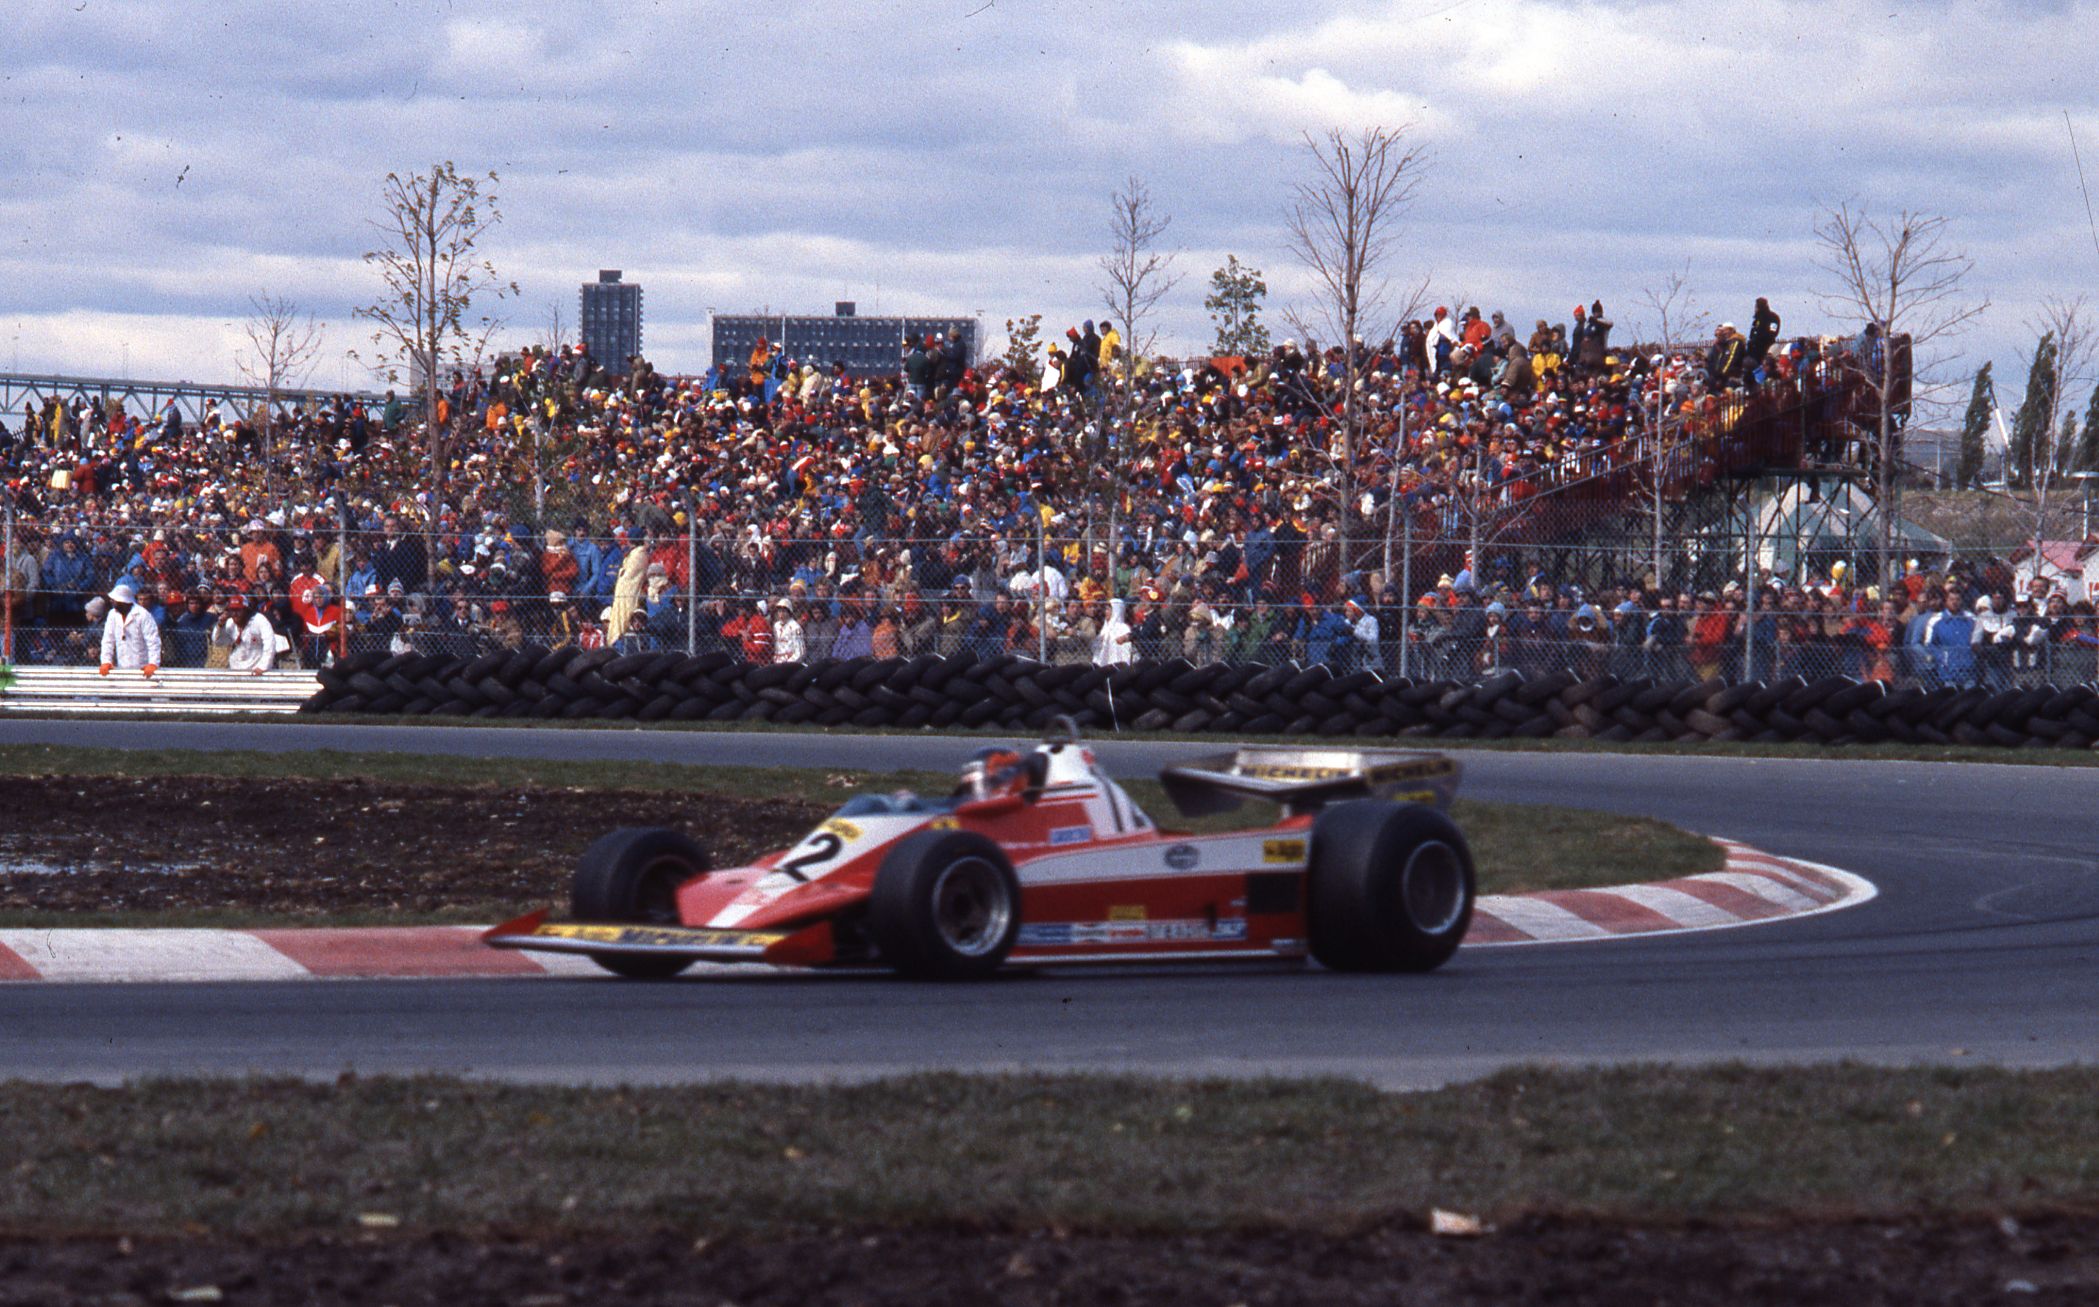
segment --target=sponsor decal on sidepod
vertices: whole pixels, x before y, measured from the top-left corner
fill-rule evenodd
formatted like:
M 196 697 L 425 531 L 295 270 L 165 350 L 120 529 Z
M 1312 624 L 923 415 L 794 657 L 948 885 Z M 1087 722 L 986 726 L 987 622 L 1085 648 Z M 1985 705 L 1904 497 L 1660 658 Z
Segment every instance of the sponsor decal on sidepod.
M 1084 944 L 1110 944 L 1216 942 L 1239 942 L 1246 938 L 1247 924 L 1243 918 L 1221 920 L 1214 923 L 1203 919 L 1180 919 L 1157 921 L 1128 920 L 1070 923 L 1037 923 L 1022 925 L 1018 941 L 1021 947 L 1054 947 Z

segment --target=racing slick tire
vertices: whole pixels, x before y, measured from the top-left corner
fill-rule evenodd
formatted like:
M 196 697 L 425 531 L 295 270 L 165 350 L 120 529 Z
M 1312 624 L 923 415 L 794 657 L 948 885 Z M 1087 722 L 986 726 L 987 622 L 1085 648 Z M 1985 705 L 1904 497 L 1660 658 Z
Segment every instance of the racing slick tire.
M 868 905 L 867 926 L 882 961 L 902 975 L 914 979 L 951 980 L 980 978 L 995 972 L 1015 944 L 1021 923 L 1021 888 L 1008 860 L 993 841 L 971 832 L 927 830 L 903 840 L 886 855 L 878 871 Z
M 571 915 L 577 920 L 674 926 L 680 924 L 674 897 L 679 886 L 710 868 L 707 851 L 684 834 L 661 828 L 621 828 L 599 838 L 582 854 L 571 882 Z M 633 979 L 666 979 L 684 971 L 692 959 L 663 956 L 593 953 L 591 959 L 614 974 Z
M 1367 972 L 1427 972 L 1447 962 L 1467 932 L 1473 911 L 1476 884 L 1473 860 L 1462 832 L 1450 818 L 1433 807 L 1368 799 L 1337 804 L 1320 812 L 1314 823 L 1308 882 L 1308 941 L 1313 957 L 1330 970 Z

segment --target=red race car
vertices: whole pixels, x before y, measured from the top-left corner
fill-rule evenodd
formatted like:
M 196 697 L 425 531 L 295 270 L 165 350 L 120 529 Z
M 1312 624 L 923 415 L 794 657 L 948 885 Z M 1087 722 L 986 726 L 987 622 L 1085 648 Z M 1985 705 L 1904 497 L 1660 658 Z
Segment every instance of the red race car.
M 1468 930 L 1476 888 L 1468 843 L 1445 811 L 1459 776 L 1457 762 L 1442 755 L 1381 750 L 1248 748 L 1165 769 L 1160 778 L 1172 802 L 1191 818 L 1232 810 L 1249 797 L 1278 805 L 1279 817 L 1264 827 L 1218 833 L 1184 833 L 1156 826 L 1068 729 L 1029 751 L 990 746 L 971 757 L 952 796 L 857 795 L 794 846 L 741 868 L 711 869 L 705 849 L 670 829 L 617 829 L 585 852 L 572 881 L 570 920 L 551 920 L 544 909 L 492 929 L 483 938 L 494 947 L 582 953 L 620 976 L 663 979 L 702 959 L 804 966 L 885 966 L 912 978 L 982 977 L 1007 964 L 1313 957 L 1332 970 L 1428 971 L 1448 960 Z

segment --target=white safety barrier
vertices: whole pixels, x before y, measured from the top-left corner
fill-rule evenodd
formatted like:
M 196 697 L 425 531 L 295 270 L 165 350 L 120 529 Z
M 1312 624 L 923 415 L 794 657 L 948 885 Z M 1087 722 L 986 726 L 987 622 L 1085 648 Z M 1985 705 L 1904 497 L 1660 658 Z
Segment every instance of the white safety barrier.
M 117 670 L 104 677 L 93 667 L 0 667 L 0 711 L 138 714 L 292 713 L 320 687 L 311 670 L 280 670 L 257 675 L 218 669 L 162 669 L 149 681 L 137 670 Z

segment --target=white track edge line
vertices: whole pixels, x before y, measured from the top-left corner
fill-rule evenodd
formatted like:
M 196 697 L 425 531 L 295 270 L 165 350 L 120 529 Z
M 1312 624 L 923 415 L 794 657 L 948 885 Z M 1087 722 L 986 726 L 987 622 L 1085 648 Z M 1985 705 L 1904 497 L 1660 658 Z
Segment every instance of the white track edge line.
M 1856 873 L 1798 857 L 1787 860 L 1830 876 L 1845 887 L 1845 894 L 1824 904 L 1772 917 L 1742 919 L 1734 922 L 1592 936 L 1467 942 L 1460 945 L 1465 949 L 1486 949 L 1549 945 L 1590 944 L 1712 932 L 1783 923 L 1863 905 L 1879 896 L 1879 886 Z M 318 975 L 309 971 L 305 977 L 285 976 L 282 981 L 319 981 L 366 982 L 376 980 L 428 981 L 433 980 L 477 981 L 581 977 L 547 968 L 537 977 L 526 974 L 491 975 L 461 974 L 426 976 L 396 976 Z M 156 983 L 146 978 L 54 979 L 43 976 L 0 983 L 7 984 Z M 735 974 L 752 974 L 762 968 L 748 964 L 731 964 Z M 1615 887 L 1600 886 L 1588 888 L 1603 892 Z M 782 972 L 802 969 L 771 968 Z M 457 926 L 460 931 L 480 928 Z M 179 981 L 162 981 L 157 983 L 191 983 Z M 256 979 L 245 983 L 265 983 Z

